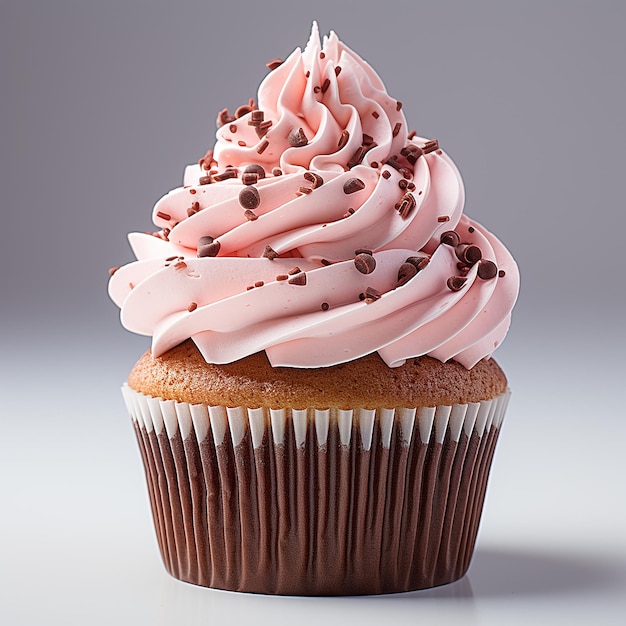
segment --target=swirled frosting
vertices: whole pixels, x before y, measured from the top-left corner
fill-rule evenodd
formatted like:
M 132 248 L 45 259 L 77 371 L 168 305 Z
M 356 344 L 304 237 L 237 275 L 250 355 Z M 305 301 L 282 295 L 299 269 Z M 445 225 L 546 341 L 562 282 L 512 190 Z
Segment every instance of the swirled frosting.
M 376 72 L 332 33 L 321 42 L 315 23 L 305 50 L 296 49 L 285 61 L 268 64 L 272 69 L 259 88 L 257 102 L 239 108 L 234 115 L 221 111 L 214 149 L 185 171 L 184 184 L 159 200 L 152 213 L 157 233 L 133 233 L 128 237 L 138 260 L 116 270 L 109 281 L 109 293 L 121 310 L 122 323 L 129 330 L 150 336 L 155 357 L 191 337 L 208 362 L 228 363 L 264 349 L 273 366 L 316 367 L 338 364 L 377 351 L 390 367 L 401 365 L 409 357 L 428 355 L 444 361 L 455 359 L 468 368 L 492 354 L 507 332 L 520 281 L 516 265 L 508 251 L 491 233 L 463 214 L 464 188 L 458 169 L 438 144 L 409 132 L 401 103 L 389 96 Z

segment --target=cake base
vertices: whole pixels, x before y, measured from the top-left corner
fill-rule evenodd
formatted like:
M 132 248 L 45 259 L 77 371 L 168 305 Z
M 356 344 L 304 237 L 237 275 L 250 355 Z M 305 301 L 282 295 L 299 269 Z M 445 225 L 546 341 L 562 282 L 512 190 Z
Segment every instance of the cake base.
M 331 411 L 281 411 L 234 409 L 161 401 L 124 388 L 144 463 L 158 542 L 166 569 L 176 578 L 202 586 L 255 593 L 293 595 L 346 595 L 377 594 L 415 590 L 446 584 L 463 576 L 470 564 L 480 520 L 489 471 L 508 395 L 480 403 L 423 409 Z

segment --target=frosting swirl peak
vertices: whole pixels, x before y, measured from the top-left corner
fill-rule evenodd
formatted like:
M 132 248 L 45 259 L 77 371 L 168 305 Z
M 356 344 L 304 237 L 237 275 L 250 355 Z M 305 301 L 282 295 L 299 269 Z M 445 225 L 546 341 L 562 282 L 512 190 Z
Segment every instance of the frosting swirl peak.
M 226 363 L 264 349 L 274 366 L 315 367 L 333 365 L 377 351 L 390 366 L 401 365 L 406 358 L 427 354 L 444 361 L 453 358 L 469 368 L 490 354 L 506 335 L 519 284 L 517 268 L 507 249 L 489 232 L 463 214 L 464 190 L 459 171 L 437 144 L 408 131 L 401 103 L 389 96 L 376 72 L 332 33 L 321 42 L 315 23 L 305 50 L 296 49 L 282 64 L 275 63 L 258 90 L 258 107 L 252 100 L 231 116 L 225 108 L 220 114 L 215 146 L 198 164 L 186 168 L 184 184 L 159 200 L 152 213 L 159 232 L 128 236 L 137 260 L 116 271 L 109 282 L 110 295 L 122 310 L 122 322 L 129 330 L 153 336 L 153 353 L 157 356 L 191 336 L 208 362 Z

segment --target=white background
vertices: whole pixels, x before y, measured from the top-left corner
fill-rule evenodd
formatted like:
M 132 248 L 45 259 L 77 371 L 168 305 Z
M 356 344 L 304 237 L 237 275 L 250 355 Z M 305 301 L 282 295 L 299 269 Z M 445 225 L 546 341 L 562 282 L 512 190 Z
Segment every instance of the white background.
M 254 8 L 206 2 L 7 2 L 0 7 L 2 229 L 0 252 L 0 625 L 70 624 L 341 623 L 378 624 L 383 620 L 476 624 L 626 624 L 626 412 L 624 408 L 624 195 L 626 81 L 625 6 L 619 2 L 342 2 L 290 3 L 270 0 Z M 106 299 L 107 268 L 130 260 L 125 233 L 150 228 L 149 214 L 158 197 L 179 184 L 184 164 L 197 160 L 212 143 L 215 113 L 224 106 L 232 108 L 254 96 L 268 61 L 306 43 L 312 18 L 324 33 L 332 29 L 377 69 L 392 95 L 403 101 L 409 125 L 425 136 L 436 137 L 457 162 L 467 185 L 467 213 L 485 224 L 510 247 L 522 271 L 522 289 L 509 336 L 495 356 L 508 374 L 513 395 L 496 454 L 474 561 L 465 579 L 439 589 L 381 597 L 319 599 L 258 597 L 197 588 L 170 578 L 160 563 L 138 451 L 118 388 L 148 342 L 121 330 L 115 306 Z

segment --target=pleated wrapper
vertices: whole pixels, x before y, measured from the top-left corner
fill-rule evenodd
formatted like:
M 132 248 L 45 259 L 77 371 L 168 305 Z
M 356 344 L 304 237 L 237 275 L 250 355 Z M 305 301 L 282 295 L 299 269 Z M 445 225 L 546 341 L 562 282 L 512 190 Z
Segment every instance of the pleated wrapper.
M 457 580 L 467 572 L 474 548 L 493 456 L 510 393 L 483 402 L 432 407 L 376 409 L 273 409 L 196 405 L 142 395 L 125 385 L 122 391 L 134 425 L 144 466 L 158 544 L 168 573 L 185 582 L 224 590 L 283 595 L 348 595 L 392 593 L 433 587 Z

